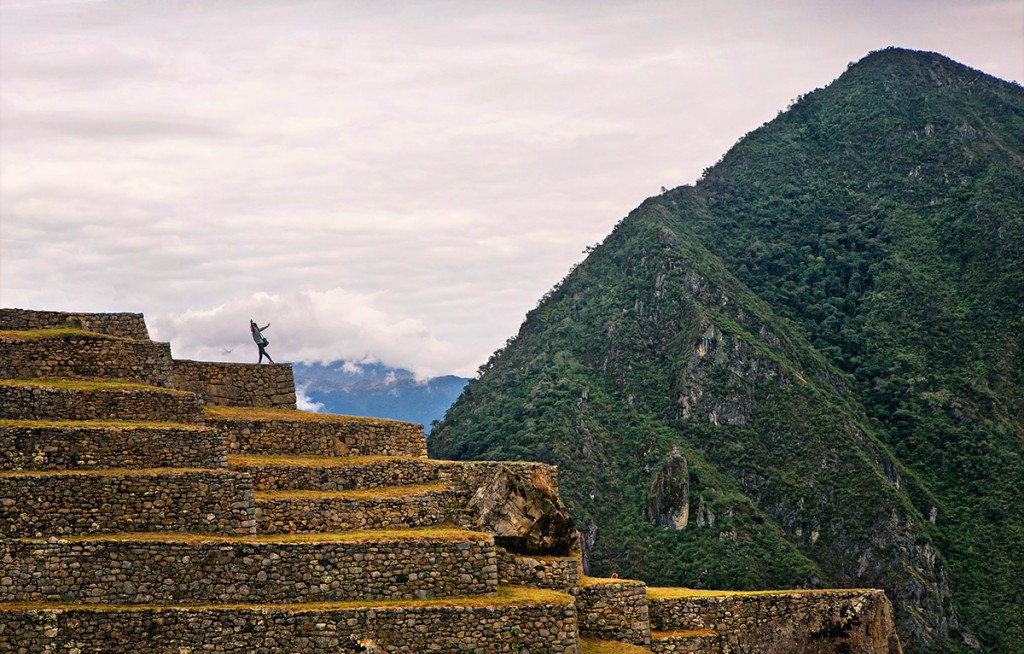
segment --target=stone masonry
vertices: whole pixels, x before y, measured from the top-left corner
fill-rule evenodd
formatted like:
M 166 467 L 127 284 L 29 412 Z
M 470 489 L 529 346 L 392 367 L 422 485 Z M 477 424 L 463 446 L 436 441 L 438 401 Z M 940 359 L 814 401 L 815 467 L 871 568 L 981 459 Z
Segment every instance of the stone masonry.
M 208 404 L 243 407 L 269 407 L 289 409 L 296 409 L 296 398 L 293 372 L 291 366 L 279 364 L 258 366 L 243 364 L 173 360 L 174 386 L 180 390 L 196 393 Z
M 167 344 L 152 343 L 140 314 L 91 314 L 0 309 L 0 443 L 0 653 L 37 654 L 222 652 L 268 654 L 368 652 L 400 653 L 581 654 L 581 635 L 623 650 L 629 642 L 659 653 L 720 654 L 789 652 L 899 654 L 890 605 L 880 590 L 711 595 L 676 589 L 648 589 L 643 582 L 582 578 L 577 535 L 557 494 L 557 469 L 543 464 L 429 461 L 422 426 L 392 420 L 315 415 L 297 411 L 291 365 L 251 365 L 172 360 Z

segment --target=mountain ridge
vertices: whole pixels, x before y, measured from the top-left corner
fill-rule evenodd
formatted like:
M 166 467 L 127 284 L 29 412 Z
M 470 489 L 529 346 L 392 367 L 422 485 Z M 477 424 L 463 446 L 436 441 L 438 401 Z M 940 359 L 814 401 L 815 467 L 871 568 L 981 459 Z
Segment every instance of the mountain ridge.
M 1024 95 L 1020 88 L 934 54 L 892 49 L 870 54 L 827 87 L 802 96 L 781 116 L 748 134 L 696 183 L 645 200 L 530 313 L 517 336 L 483 366 L 430 440 L 432 456 L 542 459 L 562 466 L 561 480 L 593 568 L 696 586 L 839 582 L 881 584 L 896 598 L 898 621 L 908 651 L 1012 650 L 1024 641 L 1014 590 L 1024 586 L 1022 563 L 1013 553 L 1024 510 L 1019 499 L 1022 465 L 1021 310 L 1024 305 L 1024 165 Z M 674 488 L 687 501 L 672 515 L 694 518 L 682 529 L 657 528 L 643 514 L 657 488 Z M 667 479 L 673 447 L 686 459 L 685 479 Z

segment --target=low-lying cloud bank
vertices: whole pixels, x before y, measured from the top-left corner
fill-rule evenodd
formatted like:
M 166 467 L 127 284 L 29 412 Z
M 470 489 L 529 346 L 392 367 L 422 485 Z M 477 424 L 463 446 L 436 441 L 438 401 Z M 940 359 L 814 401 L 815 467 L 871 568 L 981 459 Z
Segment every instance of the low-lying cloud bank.
M 423 377 L 444 374 L 476 363 L 463 361 L 458 348 L 435 337 L 420 320 L 387 314 L 379 305 L 379 294 L 364 294 L 337 288 L 326 290 L 277 294 L 259 293 L 246 297 L 238 297 L 212 308 L 147 317 L 151 333 L 156 340 L 170 341 L 175 358 L 245 362 L 256 362 L 258 353 L 249 331 L 249 319 L 256 320 L 260 326 L 271 323 L 265 334 L 270 343 L 266 350 L 278 361 L 330 362 L 339 360 L 358 361 L 379 361 L 388 365 L 407 367 Z

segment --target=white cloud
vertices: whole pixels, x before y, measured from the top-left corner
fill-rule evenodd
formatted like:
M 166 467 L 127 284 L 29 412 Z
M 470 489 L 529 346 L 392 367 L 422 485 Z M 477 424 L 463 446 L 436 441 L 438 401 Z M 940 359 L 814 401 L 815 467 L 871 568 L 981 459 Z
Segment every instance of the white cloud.
M 256 349 L 245 343 L 249 316 L 273 322 L 271 352 L 288 359 L 377 359 L 411 369 L 469 374 L 517 329 L 527 309 L 628 211 L 661 187 L 691 182 L 745 132 L 771 118 L 795 96 L 826 83 L 869 50 L 893 44 L 936 50 L 1005 78 L 1024 79 L 1020 3 L 1012 0 L 910 2 L 798 0 L 771 8 L 755 0 L 691 3 L 398 1 L 385 6 L 351 0 L 180 2 L 87 0 L 70 2 L 5 2 L 0 22 L 0 305 L 51 309 L 143 311 L 179 356 L 248 358 Z
M 320 412 L 324 407 L 323 403 L 313 401 L 309 396 L 305 386 L 297 386 L 296 391 L 296 403 L 297 409 L 301 411 Z
M 177 358 L 255 362 L 259 355 L 249 332 L 249 319 L 256 320 L 260 325 L 271 324 L 264 334 L 270 342 L 267 350 L 276 362 L 295 361 L 317 362 L 378 360 L 390 366 L 405 366 L 427 375 L 443 374 L 451 370 L 453 365 L 465 365 L 455 347 L 434 337 L 421 321 L 408 317 L 390 315 L 379 307 L 379 297 L 341 289 L 279 294 L 257 293 L 247 297 L 235 298 L 213 308 L 150 316 L 148 322 L 152 337 L 171 343 L 173 355 Z

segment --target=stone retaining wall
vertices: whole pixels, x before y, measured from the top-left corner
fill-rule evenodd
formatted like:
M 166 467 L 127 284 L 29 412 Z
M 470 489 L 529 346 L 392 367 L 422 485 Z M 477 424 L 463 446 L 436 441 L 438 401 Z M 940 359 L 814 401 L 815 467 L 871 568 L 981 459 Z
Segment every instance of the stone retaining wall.
M 574 557 L 534 557 L 513 554 L 502 548 L 498 548 L 498 564 L 499 582 L 503 584 L 518 585 L 557 590 L 566 592 L 573 591 L 579 586 L 581 559 Z
M 215 405 L 243 407 L 266 407 L 296 409 L 295 383 L 291 364 L 262 365 L 182 360 L 173 360 L 174 386 L 179 389 L 196 393 L 208 404 Z
M 0 312 L 0 330 L 28 330 L 50 328 L 71 325 L 93 332 L 139 340 L 148 340 L 149 336 L 142 313 L 82 313 L 28 310 L 9 308 L 2 308 Z
M 211 610 L 151 609 L 126 611 L 78 610 L 0 611 L 0 650 L 28 654 L 83 654 L 88 651 L 109 654 L 181 654 L 185 652 L 216 652 L 220 654 L 295 654 L 341 654 L 358 651 L 355 640 L 369 638 L 387 654 L 449 654 L 453 652 L 486 652 L 490 654 L 577 654 L 575 612 L 572 604 L 547 604 L 468 607 L 452 606 L 352 608 L 309 611 L 273 609 L 215 609 Z
M 687 633 L 683 632 L 673 635 L 666 635 L 652 632 L 652 642 L 649 649 L 656 654 L 729 654 L 729 651 L 723 648 L 721 638 L 717 633 L 710 631 Z
M 578 622 L 581 635 L 626 642 L 638 645 L 649 645 L 651 641 L 651 624 L 649 617 L 645 583 L 637 581 L 622 580 L 615 583 L 582 583 L 576 594 L 577 600 Z
M 303 419 L 249 419 L 245 420 L 212 418 L 207 423 L 220 429 L 228 438 L 229 453 L 337 456 L 356 456 L 369 455 L 426 457 L 426 441 L 422 426 L 414 423 L 377 419 L 338 420 L 334 419 L 315 420 Z
M 144 421 L 168 422 L 201 424 L 204 418 L 202 404 L 195 394 L 167 390 L 134 388 L 106 388 L 84 389 L 48 386 L 16 385 L 0 383 L 0 419 L 37 420 L 118 420 L 135 422 Z
M 446 523 L 469 528 L 473 521 L 465 508 L 466 493 L 453 490 L 437 490 L 406 497 L 381 497 L 358 499 L 339 497 L 301 497 L 282 499 L 259 499 L 257 503 L 257 521 L 259 533 L 293 533 L 338 531 L 354 529 L 383 529 L 428 526 Z
M 719 633 L 724 646 L 734 653 L 780 654 L 797 651 L 812 654 L 824 654 L 841 651 L 851 654 L 897 654 L 901 652 L 899 640 L 893 629 L 892 606 L 882 590 L 846 591 L 825 591 L 800 591 L 754 595 L 737 594 L 650 600 L 650 618 L 654 629 L 710 629 Z
M 47 338 L 13 339 L 0 339 L 0 378 L 24 379 L 53 377 L 62 378 L 109 378 L 166 387 L 172 380 L 173 372 L 171 362 L 170 346 L 166 343 L 117 339 L 104 336 L 81 334 L 70 334 Z
M 454 484 L 466 487 L 474 490 L 485 485 L 504 468 L 520 471 L 532 477 L 537 476 L 542 477 L 546 483 L 557 489 L 558 483 L 558 473 L 557 466 L 543 463 L 533 462 L 487 461 L 438 461 L 437 465 L 441 466 L 441 476 Z
M 227 463 L 225 438 L 213 429 L 199 427 L 157 427 L 135 426 L 129 427 L 0 425 L 0 470 L 57 470 L 123 468 L 189 467 L 208 468 L 225 468 Z
M 333 491 L 378 488 L 431 482 L 438 479 L 442 466 L 430 459 L 380 459 L 351 464 L 315 466 L 276 464 L 270 465 L 232 464 L 233 469 L 246 472 L 252 476 L 255 490 L 314 490 Z
M 0 602 L 53 601 L 117 604 L 318 602 L 325 601 L 422 598 L 488 594 L 498 590 L 493 540 L 449 542 L 440 540 L 372 542 L 334 541 L 310 542 L 284 542 L 241 540 L 222 542 L 127 541 L 101 539 L 82 541 L 0 541 Z
M 0 537 L 44 537 L 55 535 L 114 533 L 126 531 L 182 531 L 234 535 L 255 534 L 255 511 L 251 481 L 246 475 L 215 471 L 189 471 L 134 474 L 33 473 L 0 474 Z

